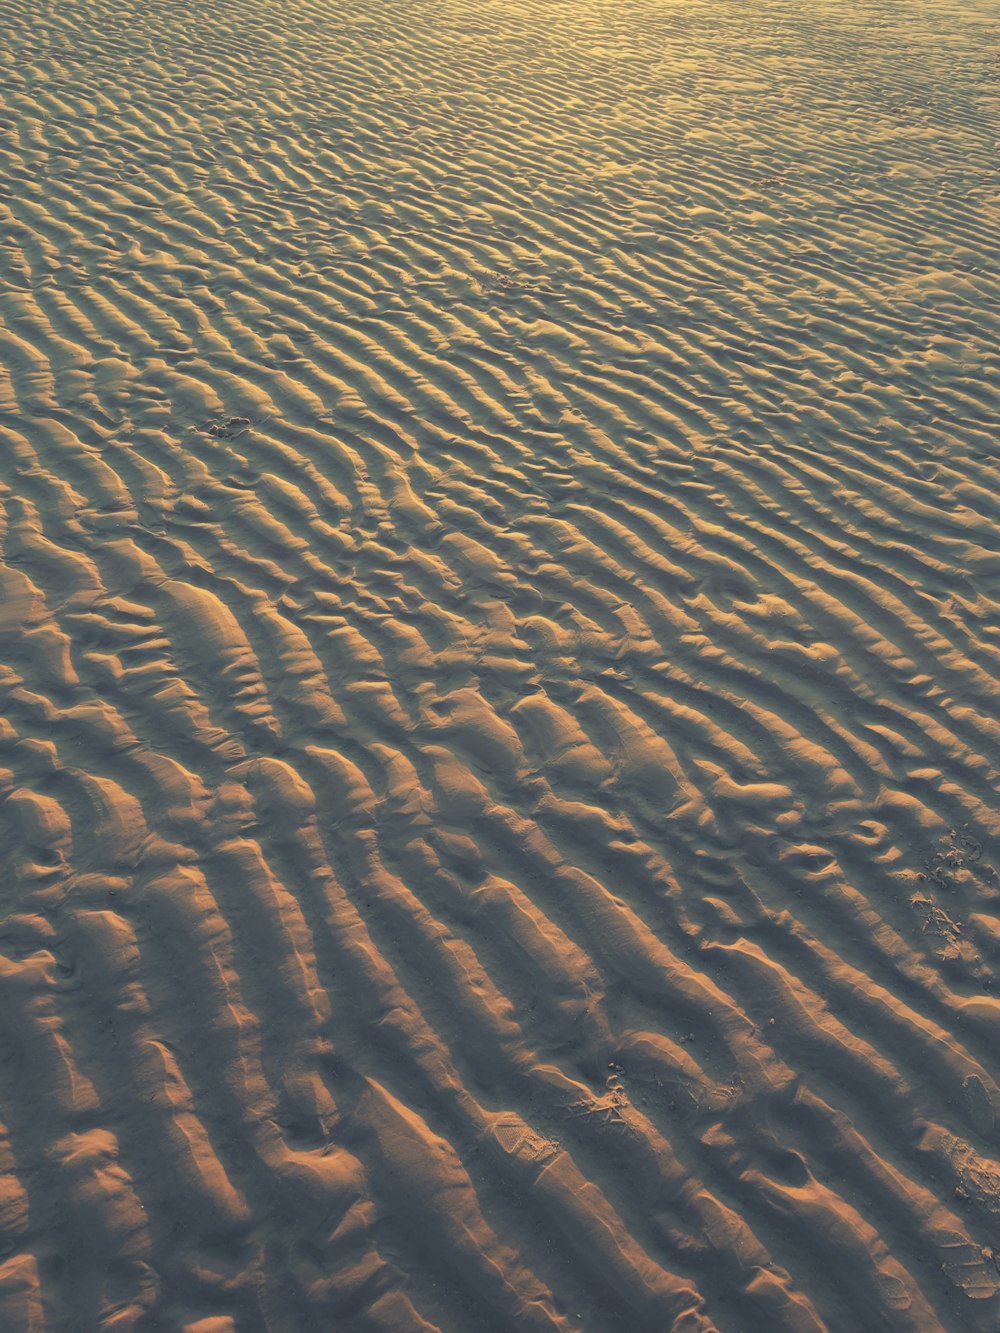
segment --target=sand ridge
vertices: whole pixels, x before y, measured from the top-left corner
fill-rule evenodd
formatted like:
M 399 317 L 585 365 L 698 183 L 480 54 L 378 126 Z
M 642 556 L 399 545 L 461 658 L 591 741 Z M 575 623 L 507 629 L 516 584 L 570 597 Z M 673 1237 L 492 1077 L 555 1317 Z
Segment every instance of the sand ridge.
M 204 1333 L 603 1333 L 996 1329 L 1000 1314 L 998 1113 L 998 501 L 996 4 L 586 3 L 269 0 L 65 5 L 0 3 L 0 677 L 0 1061 L 0 1329 Z

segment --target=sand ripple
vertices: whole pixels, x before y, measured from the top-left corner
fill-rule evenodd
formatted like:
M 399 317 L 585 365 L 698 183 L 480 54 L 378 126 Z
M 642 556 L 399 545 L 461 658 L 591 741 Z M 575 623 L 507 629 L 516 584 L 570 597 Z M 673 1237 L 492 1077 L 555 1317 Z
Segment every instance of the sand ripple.
M 654 1333 L 996 1329 L 1000 1310 L 999 877 L 998 420 L 998 74 L 994 4 L 613 2 L 414 0 L 0 3 L 0 511 L 0 813 L 4 881 L 0 936 L 0 1329 L 23 1331 L 170 1330 L 186 1333 Z

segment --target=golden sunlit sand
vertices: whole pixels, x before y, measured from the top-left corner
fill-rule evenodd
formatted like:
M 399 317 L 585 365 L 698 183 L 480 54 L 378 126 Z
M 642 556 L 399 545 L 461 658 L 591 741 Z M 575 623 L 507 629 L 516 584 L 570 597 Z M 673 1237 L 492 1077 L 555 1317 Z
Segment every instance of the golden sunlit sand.
M 205 0 L 0 0 L 0 849 L 0 1333 L 994 1333 L 1000 1326 L 1000 881 L 995 870 L 1000 752 L 1000 376 L 1000 7 L 992 1 L 644 0 Z

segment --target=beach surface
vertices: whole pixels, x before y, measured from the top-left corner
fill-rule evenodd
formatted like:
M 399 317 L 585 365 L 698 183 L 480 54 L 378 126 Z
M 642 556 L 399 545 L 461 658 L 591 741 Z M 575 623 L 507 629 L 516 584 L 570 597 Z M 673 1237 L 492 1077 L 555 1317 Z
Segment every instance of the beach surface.
M 995 1333 L 1000 1327 L 1000 441 L 1000 6 L 993 1 L 498 0 L 0 0 L 0 1332 L 35 1333 Z

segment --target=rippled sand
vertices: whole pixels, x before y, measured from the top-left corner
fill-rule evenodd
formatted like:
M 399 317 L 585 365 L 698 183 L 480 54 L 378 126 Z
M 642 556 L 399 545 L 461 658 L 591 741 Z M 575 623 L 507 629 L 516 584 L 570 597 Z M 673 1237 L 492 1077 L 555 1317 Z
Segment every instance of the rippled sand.
M 0 0 L 0 500 L 3 509 L 0 623 L 0 1330 L 4 1333 L 865 1333 L 1000 1328 L 999 815 L 1000 66 L 994 1 L 590 0 L 208 0 Z

